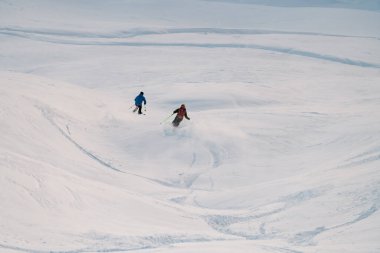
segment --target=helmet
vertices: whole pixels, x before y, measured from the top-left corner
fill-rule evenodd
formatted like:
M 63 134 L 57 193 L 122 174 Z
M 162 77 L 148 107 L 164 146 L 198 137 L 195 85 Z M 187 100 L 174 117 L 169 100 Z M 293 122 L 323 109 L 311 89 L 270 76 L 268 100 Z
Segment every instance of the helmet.
M 144 95 L 144 91 L 143 93 L 141 90 L 140 95 Z

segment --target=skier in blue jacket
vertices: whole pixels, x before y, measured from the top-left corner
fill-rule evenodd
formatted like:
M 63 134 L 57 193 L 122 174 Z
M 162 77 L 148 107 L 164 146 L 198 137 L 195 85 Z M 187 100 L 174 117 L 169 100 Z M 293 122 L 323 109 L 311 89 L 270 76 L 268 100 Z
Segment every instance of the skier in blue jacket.
M 138 110 L 138 114 L 142 114 L 142 104 L 144 103 L 146 106 L 146 100 L 144 96 L 144 92 L 140 92 L 140 93 L 135 99 L 135 104 L 136 108 L 132 111 L 135 112 Z

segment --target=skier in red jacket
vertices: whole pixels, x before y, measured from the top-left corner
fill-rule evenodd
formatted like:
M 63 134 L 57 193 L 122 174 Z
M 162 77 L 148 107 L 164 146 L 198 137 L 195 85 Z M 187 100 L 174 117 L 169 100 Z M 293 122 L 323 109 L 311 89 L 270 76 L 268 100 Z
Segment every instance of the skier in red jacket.
M 183 103 L 179 108 L 173 111 L 173 114 L 177 113 L 176 117 L 175 118 L 172 123 L 172 124 L 174 127 L 178 127 L 180 123 L 183 120 L 184 116 L 187 120 L 191 120 L 190 119 L 187 115 L 186 107 Z

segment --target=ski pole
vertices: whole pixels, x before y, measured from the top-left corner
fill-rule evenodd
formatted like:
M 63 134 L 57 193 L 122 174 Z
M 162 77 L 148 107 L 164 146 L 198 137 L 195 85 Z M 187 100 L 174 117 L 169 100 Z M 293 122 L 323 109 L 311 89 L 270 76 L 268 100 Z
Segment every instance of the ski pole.
M 161 124 L 165 122 L 173 115 L 175 114 L 173 112 L 171 115 L 166 118 L 162 121 L 159 123 Z

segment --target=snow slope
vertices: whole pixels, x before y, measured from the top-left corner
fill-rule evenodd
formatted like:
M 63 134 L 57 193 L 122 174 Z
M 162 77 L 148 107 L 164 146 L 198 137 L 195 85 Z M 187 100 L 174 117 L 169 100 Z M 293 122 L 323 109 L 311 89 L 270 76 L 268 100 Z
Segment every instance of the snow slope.
M 205 0 L 208 1 L 225 2 L 246 4 L 265 5 L 271 6 L 292 7 L 310 7 L 333 8 L 358 9 L 377 11 L 380 9 L 380 0 L 333 0 L 335 1 L 329 0 L 311 0 L 307 1 L 299 0 L 288 0 L 284 1 L 274 0 Z
M 261 6 L 262 1 L 128 0 L 92 1 L 2 0 L 0 4 L 0 218 L 0 252 L 298 252 L 379 252 L 380 209 L 380 112 L 380 12 L 364 10 L 377 5 L 374 1 L 316 1 L 307 7 L 296 1 L 270 1 Z M 190 121 L 184 121 L 178 129 L 173 129 L 166 118 L 182 103 L 187 104 Z M 148 100 L 145 116 L 132 114 L 133 98 L 143 90 Z

